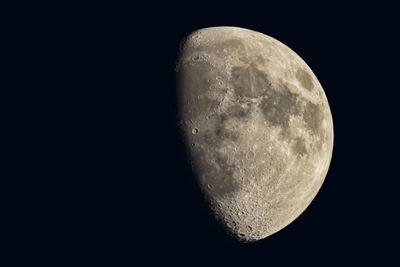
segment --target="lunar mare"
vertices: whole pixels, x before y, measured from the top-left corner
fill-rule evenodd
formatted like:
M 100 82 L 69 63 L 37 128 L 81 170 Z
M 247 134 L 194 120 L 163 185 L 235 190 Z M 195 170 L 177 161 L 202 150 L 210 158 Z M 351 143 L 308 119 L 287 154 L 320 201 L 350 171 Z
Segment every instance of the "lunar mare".
M 289 224 L 303 212 L 314 198 L 322 185 L 329 167 L 333 146 L 333 123 L 328 101 L 320 83 L 306 63 L 294 52 L 282 43 L 273 38 L 258 32 L 236 27 L 213 27 L 199 30 L 190 34 L 182 44 L 179 58 L 176 69 L 181 128 L 193 168 L 197 180 L 217 219 L 225 225 L 228 232 L 244 242 L 260 240 L 280 230 Z

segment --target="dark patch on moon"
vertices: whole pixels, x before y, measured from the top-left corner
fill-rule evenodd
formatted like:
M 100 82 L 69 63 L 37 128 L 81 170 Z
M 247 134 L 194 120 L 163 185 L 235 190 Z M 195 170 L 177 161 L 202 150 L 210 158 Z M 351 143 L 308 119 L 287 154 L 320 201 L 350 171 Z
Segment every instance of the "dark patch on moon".
M 217 138 L 212 132 L 206 132 L 203 141 L 207 140 L 213 144 L 214 149 L 211 151 L 200 150 L 195 147 L 190 147 L 191 153 L 197 153 L 197 157 L 192 159 L 192 166 L 193 170 L 197 175 L 197 179 L 203 190 L 217 199 L 221 199 L 240 190 L 240 183 L 235 180 L 233 176 L 237 168 L 236 164 L 228 163 L 228 156 L 218 151 L 218 147 L 221 147 L 221 140 Z M 209 140 L 206 136 L 211 137 Z
M 320 106 L 311 102 L 307 102 L 303 114 L 303 118 L 305 122 L 308 129 L 312 131 L 313 134 L 318 134 L 320 128 L 324 117 L 324 114 Z
M 255 59 L 256 62 L 261 65 L 264 65 L 269 61 L 262 56 L 262 55 L 257 55 Z
M 236 66 L 232 68 L 231 73 L 232 80 L 231 81 L 233 85 L 236 95 L 240 97 L 245 97 L 254 98 L 259 97 L 265 94 L 265 92 L 270 90 L 271 84 L 266 77 L 265 73 L 257 69 L 256 64 L 252 64 L 246 67 L 240 67 Z
M 208 169 L 209 171 L 205 178 L 202 182 L 204 188 L 210 192 L 217 199 L 221 199 L 228 195 L 233 193 L 239 190 L 239 183 L 233 179 L 233 175 L 235 171 L 236 166 L 228 163 L 227 158 L 219 153 L 220 152 L 215 152 L 213 157 L 215 160 L 215 165 L 210 165 Z
M 215 131 L 215 133 L 216 137 L 222 141 L 222 140 L 226 140 L 237 141 L 239 137 L 239 132 L 237 132 L 230 130 L 227 129 L 223 126 L 218 126 Z
M 227 112 L 228 116 L 229 116 L 241 119 L 248 117 L 250 116 L 249 111 L 239 105 L 234 105 L 230 106 Z
M 306 154 L 307 152 L 307 150 L 304 138 L 295 138 L 293 143 L 292 150 L 292 151 L 301 156 Z
M 224 140 L 226 140 L 237 141 L 239 137 L 240 133 L 236 131 L 233 131 L 229 129 L 225 126 L 228 120 L 229 116 L 225 114 L 223 114 L 218 118 L 220 119 L 216 126 L 215 131 L 214 133 L 218 143 L 220 143 Z
M 213 126 L 210 125 L 210 128 L 205 130 L 202 135 L 202 141 L 208 145 L 215 148 L 220 147 L 224 140 L 229 140 L 234 142 L 238 140 L 241 132 L 232 130 L 225 126 L 229 125 L 229 118 L 233 118 L 236 117 L 241 118 L 245 118 L 249 116 L 245 109 L 242 109 L 239 105 L 235 105 L 230 108 L 226 113 L 214 117 L 215 121 L 212 124 Z
M 267 91 L 265 99 L 263 98 L 259 106 L 265 118 L 268 122 L 274 126 L 281 126 L 287 128 L 288 126 L 290 115 L 295 114 L 299 112 L 299 108 L 296 104 L 297 95 L 293 93 L 287 88 L 284 86 L 282 91 L 273 90 L 273 89 Z
M 214 180 L 216 181 L 215 192 L 217 196 L 222 197 L 230 193 L 237 191 L 239 188 L 238 184 L 237 184 L 233 178 L 233 176 L 236 167 L 232 164 L 228 164 L 227 158 L 219 153 L 216 153 L 216 160 L 219 166 L 222 171 L 222 175 L 216 179 Z
M 234 180 L 233 175 L 237 167 L 233 164 L 229 164 L 226 156 L 221 154 L 218 149 L 224 142 L 228 141 L 237 142 L 241 134 L 239 131 L 235 131 L 227 127 L 230 123 L 230 119 L 234 118 L 245 119 L 249 117 L 249 113 L 248 108 L 245 108 L 238 104 L 234 104 L 227 109 L 225 113 L 215 117 L 215 121 L 213 123 L 214 127 L 211 127 L 203 132 L 202 137 L 202 141 L 208 145 L 213 147 L 214 152 L 212 157 L 215 161 L 215 163 L 208 163 L 206 178 L 202 181 L 203 187 L 207 189 L 208 192 L 212 193 L 213 197 L 220 199 L 230 194 L 239 190 L 239 184 Z
M 311 132 L 314 136 L 316 138 L 312 146 L 316 151 L 320 151 L 322 147 L 322 145 L 327 141 L 328 135 L 327 137 L 327 132 L 323 129 L 322 128 L 322 124 L 325 115 L 322 107 L 319 105 L 309 102 L 307 102 L 303 114 L 303 118 L 306 124 L 306 126 Z
M 212 146 L 213 147 L 218 145 L 218 141 L 219 141 L 217 136 L 216 136 L 215 132 L 207 130 L 203 133 L 202 138 L 203 136 L 202 141 L 208 145 Z
M 296 72 L 296 77 L 300 82 L 302 86 L 306 89 L 310 91 L 314 88 L 314 86 L 312 78 L 308 72 L 302 69 L 298 69 Z

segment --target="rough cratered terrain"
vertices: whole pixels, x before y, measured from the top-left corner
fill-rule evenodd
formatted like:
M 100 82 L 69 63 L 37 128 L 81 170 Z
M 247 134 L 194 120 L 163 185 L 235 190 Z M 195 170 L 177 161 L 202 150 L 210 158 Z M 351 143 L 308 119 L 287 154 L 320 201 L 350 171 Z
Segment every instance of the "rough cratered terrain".
M 246 29 L 231 27 L 213 27 L 199 30 L 193 33 L 183 42 L 179 61 L 176 67 L 178 87 L 178 92 L 182 129 L 196 176 L 201 187 L 217 219 L 223 223 L 228 231 L 242 241 L 255 241 L 266 237 L 285 227 L 301 214 L 315 197 L 325 178 L 330 162 L 333 146 L 333 124 L 329 106 L 324 91 L 312 71 L 301 58 L 285 45 L 266 35 Z

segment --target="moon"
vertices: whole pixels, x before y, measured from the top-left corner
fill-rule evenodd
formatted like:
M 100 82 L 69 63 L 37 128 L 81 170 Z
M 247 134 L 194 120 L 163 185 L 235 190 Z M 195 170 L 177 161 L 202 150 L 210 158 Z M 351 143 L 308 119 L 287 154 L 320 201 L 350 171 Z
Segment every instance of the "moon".
M 277 232 L 291 223 L 307 208 L 318 192 L 327 174 L 332 155 L 333 145 L 333 121 L 327 98 L 319 81 L 308 65 L 291 49 L 276 39 L 258 32 L 238 27 L 212 27 L 198 30 L 192 33 L 182 42 L 179 57 L 176 65 L 177 91 L 181 129 L 196 179 L 216 219 L 221 222 L 228 233 L 243 242 L 253 242 L 267 237 Z

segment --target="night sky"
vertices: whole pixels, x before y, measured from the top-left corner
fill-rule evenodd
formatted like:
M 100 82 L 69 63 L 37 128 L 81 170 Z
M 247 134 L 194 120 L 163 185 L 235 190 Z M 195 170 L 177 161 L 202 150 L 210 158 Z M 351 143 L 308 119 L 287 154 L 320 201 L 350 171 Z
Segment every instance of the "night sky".
M 28 263 L 45 260 L 58 266 L 65 264 L 84 265 L 134 266 L 140 255 L 150 253 L 152 260 L 164 251 L 201 251 L 210 250 L 240 253 L 256 250 L 306 249 L 369 248 L 376 249 L 399 248 L 399 210 L 398 136 L 399 46 L 397 41 L 399 30 L 398 9 L 354 8 L 349 9 L 284 7 L 230 8 L 156 7 L 149 8 L 84 9 L 62 15 L 62 26 L 52 26 L 52 19 L 57 20 L 58 13 L 40 22 L 50 28 L 50 33 L 38 36 L 32 32 L 30 40 L 46 39 L 45 45 L 35 45 L 44 51 L 50 48 L 50 63 L 41 61 L 41 54 L 34 55 L 37 65 L 46 65 L 48 93 L 30 93 L 23 98 L 26 103 L 20 111 L 28 126 L 19 134 L 21 148 L 30 152 L 17 154 L 27 164 L 17 164 L 14 175 L 19 194 L 9 205 L 10 210 L 19 210 L 15 225 L 19 234 L 15 242 Z M 334 126 L 334 149 L 330 168 L 321 190 L 306 211 L 286 228 L 263 240 L 243 245 L 232 239 L 216 224 L 201 195 L 191 171 L 177 126 L 174 66 L 177 56 L 179 42 L 192 31 L 209 26 L 236 26 L 250 29 L 272 36 L 291 48 L 310 66 L 325 90 L 331 109 Z M 35 48 L 26 54 L 35 54 Z

